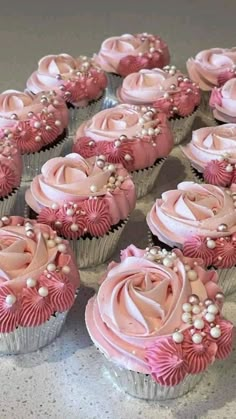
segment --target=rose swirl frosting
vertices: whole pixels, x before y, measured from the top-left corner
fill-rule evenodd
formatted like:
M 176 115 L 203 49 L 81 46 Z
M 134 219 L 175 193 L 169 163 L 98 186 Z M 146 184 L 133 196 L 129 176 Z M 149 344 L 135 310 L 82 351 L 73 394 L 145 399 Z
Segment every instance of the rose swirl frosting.
M 75 292 L 79 285 L 79 276 L 74 259 L 73 255 L 66 241 L 61 239 L 49 226 L 40 224 L 34 221 L 15 216 L 11 217 L 3 216 L 0 221 L 0 333 L 8 333 L 14 331 L 17 326 L 30 327 L 37 326 L 47 321 L 51 315 L 58 311 L 63 312 L 69 309 L 73 304 L 75 297 Z
M 232 78 L 234 79 L 229 80 L 221 87 L 217 88 L 215 87 L 212 91 L 209 103 L 213 110 L 213 114 L 215 119 L 221 121 L 225 123 L 236 123 L 236 78 Z
M 86 106 L 92 100 L 99 99 L 107 85 L 107 80 L 104 72 L 95 65 L 94 61 L 84 56 L 79 56 L 77 59 L 67 54 L 60 54 L 58 55 L 48 55 L 40 59 L 38 65 L 38 69 L 29 78 L 27 82 L 27 87 L 30 92 L 37 93 L 42 91 L 55 90 L 66 102 L 76 106 Z
M 170 59 L 169 52 L 167 45 L 160 37 L 151 34 L 143 33 L 134 35 L 126 34 L 109 38 L 103 41 L 99 52 L 94 57 L 95 61 L 104 71 L 118 74 L 122 76 L 126 76 L 131 73 L 138 71 L 143 68 L 152 68 L 159 67 L 161 68 L 169 63 Z
M 216 186 L 208 184 L 197 184 L 193 182 L 183 182 L 178 185 L 176 190 L 169 191 L 162 194 L 162 198 L 158 199 L 147 216 L 147 222 L 151 232 L 163 242 L 172 247 L 175 246 L 182 248 L 185 255 L 192 257 L 200 257 L 206 266 L 214 266 L 220 268 L 228 268 L 236 265 L 236 225 L 235 194 Z
M 64 101 L 53 92 L 39 94 L 34 96 L 27 93 L 21 92 L 14 90 L 8 90 L 0 94 L 0 138 L 9 140 L 20 149 L 22 154 L 36 152 L 40 150 L 45 146 L 49 145 L 55 141 L 66 129 L 68 125 L 68 111 Z
M 129 171 L 137 170 L 152 166 L 158 158 L 166 157 L 170 152 L 173 147 L 173 137 L 167 120 L 165 115 L 157 112 L 154 108 L 143 107 L 141 108 L 129 105 L 118 105 L 116 107 L 104 110 L 93 116 L 90 120 L 86 121 L 78 128 L 73 148 L 73 151 L 78 153 L 87 158 L 97 155 L 105 155 L 107 160 L 112 163 L 120 163 Z
M 177 70 L 175 66 L 165 66 L 162 70 L 157 68 L 150 70 L 141 70 L 138 72 L 134 72 L 125 78 L 121 87 L 118 87 L 117 94 L 118 99 L 122 102 L 137 105 L 151 105 L 159 111 L 165 113 L 169 118 L 175 115 L 184 116 L 191 114 L 200 102 L 200 94 L 199 87 L 186 76 Z
M 126 219 L 134 208 L 135 204 L 135 192 L 134 185 L 130 178 L 127 171 L 120 165 L 110 164 L 106 163 L 105 158 L 93 158 L 86 160 L 77 154 L 73 153 L 63 158 L 61 157 L 49 160 L 42 168 L 42 173 L 33 180 L 30 187 L 26 192 L 26 200 L 28 204 L 38 215 L 38 220 L 43 223 L 48 223 L 62 235 L 67 238 L 77 238 L 88 233 L 93 236 L 103 236 L 111 227 L 119 222 Z
M 108 359 L 126 369 L 152 375 L 153 379 L 162 385 L 173 386 L 181 382 L 187 374 L 197 374 L 205 370 L 217 358 L 222 359 L 230 354 L 232 347 L 232 324 L 223 320 L 221 313 L 223 295 L 216 283 L 217 277 L 216 273 L 212 271 L 205 271 L 201 266 L 201 260 L 184 257 L 179 250 L 169 253 L 159 248 L 148 248 L 144 252 L 132 245 L 122 255 L 120 264 L 114 262 L 109 265 L 107 273 L 96 296 L 89 300 L 85 315 L 87 328 L 94 343 Z

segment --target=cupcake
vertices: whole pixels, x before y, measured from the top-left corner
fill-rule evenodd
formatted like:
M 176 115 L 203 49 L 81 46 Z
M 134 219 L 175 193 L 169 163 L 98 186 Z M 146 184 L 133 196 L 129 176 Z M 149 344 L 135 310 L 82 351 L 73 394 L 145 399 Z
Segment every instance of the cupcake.
M 5 214 L 9 214 L 14 206 L 16 199 L 18 190 L 20 186 L 22 173 L 22 159 L 21 154 L 18 148 L 7 139 L 0 139 L 0 217 L 4 216 Z
M 211 93 L 209 104 L 213 111 L 213 116 L 217 124 L 236 123 L 236 77 L 227 81 L 223 86 L 218 88 L 214 88 Z
M 196 182 L 204 182 L 218 186 L 227 187 L 236 182 L 236 171 L 235 167 L 236 163 L 236 124 L 226 124 L 217 126 L 200 128 L 192 133 L 192 139 L 190 143 L 183 147 L 181 147 L 183 154 L 189 159 Z
M 210 94 L 213 88 L 221 86 L 228 80 L 235 76 L 236 64 L 236 48 L 227 49 L 221 48 L 213 48 L 208 50 L 204 50 L 198 53 L 195 58 L 188 59 L 186 65 L 190 77 L 194 82 L 198 83 L 202 93 L 201 107 L 200 108 L 202 118 L 209 124 L 209 119 L 212 120 L 212 113 L 209 106 L 209 102 Z
M 216 283 L 217 275 L 214 271 L 206 271 L 200 264 L 200 260 L 184 257 L 179 249 L 169 253 L 156 247 L 144 251 L 132 245 L 123 252 L 120 263 L 110 264 L 96 296 L 92 297 L 88 302 L 85 314 L 86 325 L 92 341 L 104 356 L 105 364 L 112 377 L 121 389 L 133 396 L 151 400 L 165 400 L 181 396 L 193 388 L 200 380 L 204 372 L 218 359 L 225 359 L 232 352 L 232 335 L 233 325 L 222 317 L 223 294 Z
M 122 83 L 122 78 L 127 76 L 128 74 L 147 68 L 161 68 L 168 64 L 169 64 L 170 58 L 168 47 L 166 43 L 159 37 L 148 33 L 143 33 L 141 34 L 126 34 L 109 38 L 103 41 L 99 52 L 94 57 L 95 62 L 105 71 L 107 72 L 108 78 L 108 91 L 109 95 L 115 95 L 116 89 Z
M 49 224 L 60 236 L 69 240 L 76 256 L 79 268 L 89 267 L 103 263 L 112 255 L 130 214 L 135 206 L 135 190 L 134 185 L 127 171 L 119 164 L 109 164 L 105 161 L 105 157 L 96 159 L 95 157 L 86 160 L 78 154 L 72 153 L 63 158 L 55 158 L 48 161 L 42 168 L 41 175 L 35 177 L 26 193 L 26 201 L 28 205 L 34 212 L 33 216 L 37 215 L 38 222 Z
M 235 278 L 236 268 L 236 219 L 235 202 L 236 194 L 214 185 L 206 184 L 199 184 L 192 182 L 183 182 L 178 185 L 176 190 L 170 190 L 162 194 L 161 199 L 157 199 L 151 210 L 147 216 L 147 223 L 152 234 L 152 240 L 155 245 L 167 245 L 171 248 L 176 247 L 180 248 L 185 256 L 202 259 L 206 267 L 216 269 L 219 277 L 219 284 L 226 295 L 230 294 L 236 290 L 236 282 Z
M 50 157 L 59 156 L 66 141 L 68 121 L 68 111 L 64 101 L 53 93 L 38 94 L 34 96 L 27 93 L 21 92 L 14 90 L 8 90 L 0 94 L 0 140 L 7 139 L 20 150 L 23 158 L 23 173 L 22 180 L 27 181 L 31 180 L 36 174 L 40 172 L 41 167 Z
M 118 105 L 116 107 L 104 110 L 95 115 L 93 118 L 85 122 L 78 128 L 75 139 L 73 150 L 86 158 L 96 155 L 105 156 L 108 162 L 113 163 L 121 163 L 132 175 L 135 185 L 138 199 L 148 193 L 153 187 L 165 159 L 173 148 L 173 138 L 165 115 L 157 112 L 155 109 L 146 107 L 139 108 L 129 105 Z
M 187 77 L 180 72 L 176 70 L 175 66 L 167 66 L 163 69 L 143 70 L 129 75 L 125 78 L 121 87 L 117 91 L 117 97 L 120 102 L 142 106 L 152 106 L 161 112 L 165 113 L 170 120 L 174 136 L 174 142 L 177 144 L 182 141 L 191 128 L 200 102 L 200 95 L 198 86 Z
M 75 301 L 76 291 L 79 286 L 79 275 L 68 242 L 61 239 L 49 226 L 16 216 L 10 217 L 4 216 L 0 222 L 0 353 L 7 354 L 32 352 L 48 344 L 59 335 L 69 310 Z
M 107 83 L 107 79 L 104 72 L 95 65 L 94 61 L 85 56 L 81 56 L 74 58 L 67 54 L 61 54 L 57 55 L 48 55 L 40 59 L 38 63 L 38 69 L 31 75 L 27 81 L 27 89 L 34 94 L 42 91 L 55 90 L 66 102 L 70 112 L 70 134 L 73 135 L 76 128 L 82 121 L 92 116 L 101 109 L 103 102 L 105 90 Z

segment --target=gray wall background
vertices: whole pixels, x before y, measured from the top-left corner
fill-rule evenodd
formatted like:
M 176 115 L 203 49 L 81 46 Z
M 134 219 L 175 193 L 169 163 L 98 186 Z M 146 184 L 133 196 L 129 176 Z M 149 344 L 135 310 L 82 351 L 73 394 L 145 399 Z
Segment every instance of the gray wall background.
M 103 39 L 109 36 L 131 32 L 141 32 L 146 31 L 161 35 L 169 44 L 173 63 L 183 70 L 187 58 L 202 49 L 215 46 L 231 47 L 236 45 L 236 0 L 154 0 L 63 0 L 8 0 L 0 0 L 0 91 L 10 88 L 23 89 L 27 78 L 36 67 L 38 59 L 44 55 L 51 53 L 66 52 L 76 56 L 82 54 L 90 55 L 98 49 Z

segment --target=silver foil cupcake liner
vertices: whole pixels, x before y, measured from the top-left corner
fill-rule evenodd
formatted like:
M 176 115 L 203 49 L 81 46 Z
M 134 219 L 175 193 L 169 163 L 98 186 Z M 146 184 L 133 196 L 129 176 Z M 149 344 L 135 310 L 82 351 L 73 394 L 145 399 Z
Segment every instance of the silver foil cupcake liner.
M 139 199 L 143 197 L 149 192 L 152 190 L 156 181 L 160 171 L 166 159 L 164 157 L 151 167 L 131 172 L 133 183 L 134 181 L 136 191 L 136 195 L 137 199 Z
M 120 389 L 132 396 L 138 398 L 153 401 L 159 401 L 163 400 L 174 399 L 182 396 L 192 390 L 200 381 L 203 375 L 203 374 L 188 375 L 184 378 L 182 382 L 175 386 L 170 387 L 161 385 L 156 382 L 152 379 L 151 375 L 128 370 L 106 360 L 105 367 L 113 381 L 117 384 Z
M 61 155 L 64 145 L 67 140 L 67 137 L 64 138 L 54 145 L 48 148 L 49 149 L 42 150 L 38 152 L 26 154 L 22 155 L 23 161 L 23 172 L 22 181 L 24 182 L 28 182 L 32 181 L 33 178 L 39 174 L 40 174 L 42 166 L 50 159 L 55 158 L 53 157 L 58 157 Z
M 117 102 L 116 95 L 117 88 L 121 86 L 124 79 L 123 77 L 117 74 L 113 73 L 106 73 L 108 81 L 108 83 L 106 91 L 106 100 L 108 96 L 109 97 L 114 100 L 113 101 L 113 102 Z
M 5 215 L 9 215 L 15 204 L 18 192 L 18 189 L 16 189 L 12 192 L 6 197 L 0 200 L 0 217 L 1 217 Z
M 234 265 L 234 267 L 226 269 L 216 269 L 216 270 L 218 274 L 218 284 L 222 289 L 223 292 L 225 296 L 227 296 L 235 292 L 236 292 L 236 268 Z
M 87 106 L 83 107 L 72 107 L 68 109 L 69 111 L 69 136 L 72 137 L 76 134 L 77 129 L 84 121 L 89 119 L 101 110 L 102 108 L 105 96 L 105 90 L 103 94 L 99 99 L 91 101 Z
M 109 232 L 105 235 L 101 237 L 85 238 L 86 239 L 80 238 L 76 240 L 69 240 L 72 249 L 75 255 L 77 263 L 79 268 L 86 268 L 98 265 L 103 263 L 111 257 L 115 250 L 117 246 L 119 240 L 124 228 L 128 221 L 128 218 L 118 226 L 113 228 L 115 229 Z
M 32 352 L 37 350 L 51 343 L 60 333 L 63 326 L 65 322 L 68 311 L 61 313 L 56 313 L 55 316 L 51 316 L 49 320 L 41 325 L 36 327 L 18 327 L 15 331 L 8 333 L 0 333 L 0 354 L 20 354 Z
M 211 95 L 211 91 L 201 91 L 201 100 L 198 112 L 198 115 L 206 125 L 210 126 L 212 125 L 216 125 L 216 123 L 214 119 L 212 110 L 209 105 L 210 95 Z
M 191 130 L 195 119 L 197 116 L 199 112 L 197 108 L 192 114 L 186 117 L 182 117 L 173 119 L 170 119 L 170 125 L 173 133 L 174 139 L 174 144 L 177 145 L 183 141 L 187 135 Z

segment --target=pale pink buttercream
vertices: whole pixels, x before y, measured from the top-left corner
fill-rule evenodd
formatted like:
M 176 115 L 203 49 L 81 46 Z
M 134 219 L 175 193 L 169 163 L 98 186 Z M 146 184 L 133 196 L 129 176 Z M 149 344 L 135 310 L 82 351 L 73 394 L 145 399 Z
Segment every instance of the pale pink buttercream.
M 53 314 L 57 311 L 64 311 L 69 309 L 74 301 L 75 292 L 79 285 L 79 275 L 75 264 L 74 257 L 66 241 L 59 239 L 49 226 L 39 224 L 32 220 L 24 219 L 20 217 L 10 217 L 5 219 L 1 222 L 0 233 L 0 331 L 4 333 L 13 331 L 18 326 L 35 326 L 43 323 Z M 50 266 L 54 266 L 57 271 L 50 273 Z M 42 297 L 40 287 L 45 292 L 47 293 Z M 7 297 L 11 295 L 12 302 L 8 302 Z M 66 267 L 66 273 L 64 273 L 64 267 Z
M 103 41 L 99 53 L 94 56 L 94 60 L 101 68 L 107 72 L 116 73 L 123 75 L 129 74 L 129 72 L 133 72 L 132 67 L 133 62 L 124 61 L 128 58 L 137 57 L 139 61 L 140 68 L 148 68 L 159 67 L 161 68 L 169 63 L 170 59 L 168 48 L 166 44 L 161 38 L 150 34 L 144 33 L 134 35 L 126 34 L 109 38 Z M 123 74 L 122 69 L 125 73 Z M 137 65 L 135 61 L 135 66 Z
M 214 88 L 211 95 L 209 104 L 213 108 L 213 112 L 214 118 L 220 121 L 227 123 L 236 123 L 236 78 L 227 81 L 222 87 L 218 88 Z
M 96 297 L 90 299 L 86 308 L 85 319 L 90 336 L 95 344 L 107 358 L 122 367 L 131 370 L 152 375 L 154 379 L 162 385 L 177 385 L 187 373 L 198 373 L 206 369 L 215 358 L 217 350 L 217 339 L 213 342 L 210 336 L 207 322 L 205 328 L 208 332 L 202 345 L 211 346 L 212 352 L 208 351 L 201 356 L 197 356 L 196 351 L 201 349 L 201 345 L 197 348 L 190 339 L 189 329 L 194 327 L 190 324 L 184 323 L 182 318 L 183 310 L 183 304 L 189 301 L 189 297 L 194 294 L 199 303 L 210 297 L 214 300 L 219 290 L 215 283 L 214 293 L 208 294 L 207 285 L 216 280 L 211 273 L 204 270 L 200 265 L 196 265 L 197 259 L 184 258 L 180 251 L 176 251 L 176 256 L 168 254 L 173 263 L 170 269 L 163 265 L 166 253 L 159 254 L 156 247 L 156 261 L 153 253 L 146 253 L 132 246 L 120 263 L 114 263 L 110 265 Z M 197 272 L 197 278 L 194 282 L 189 280 L 185 268 L 186 264 Z M 172 336 L 177 328 L 183 335 L 183 343 L 175 343 Z M 232 346 L 232 338 L 227 332 L 227 348 L 229 353 Z M 193 318 L 202 318 L 204 313 L 200 313 Z M 190 364 L 193 355 L 194 365 Z M 137 256 L 129 255 L 130 251 Z
M 58 55 L 48 55 L 40 59 L 38 65 L 38 69 L 31 75 L 27 81 L 27 87 L 30 92 L 37 93 L 43 91 L 54 90 L 69 103 L 75 106 L 86 106 L 90 101 L 98 99 L 102 95 L 107 84 L 107 80 L 104 72 L 99 69 L 92 60 L 84 56 L 82 56 L 75 58 L 67 54 L 60 54 Z
M 4 197 L 11 193 L 14 188 L 18 188 L 20 186 L 22 171 L 22 160 L 20 152 L 13 143 L 7 140 L 2 139 L 0 142 L 0 198 Z
M 198 86 L 192 82 L 184 75 L 180 72 L 175 70 L 175 66 L 166 66 L 163 70 L 159 69 L 147 70 L 141 70 L 138 72 L 134 72 L 125 78 L 121 87 L 117 91 L 117 97 L 122 102 L 137 105 L 145 105 L 154 106 L 161 111 L 167 114 L 168 118 L 174 115 L 186 116 L 192 113 L 196 106 L 198 106 L 200 102 L 200 95 Z
M 34 96 L 27 93 L 12 90 L 8 90 L 0 94 L 0 134 L 2 138 L 7 138 L 20 149 L 22 154 L 39 151 L 44 146 L 54 142 L 65 130 L 68 125 L 68 111 L 64 101 L 53 92 L 47 93 L 40 93 Z
M 140 109 L 130 105 L 118 105 L 116 107 L 104 110 L 96 114 L 89 120 L 84 122 L 77 130 L 73 151 L 77 152 L 86 157 L 102 154 L 106 156 L 109 161 L 122 163 L 129 171 L 142 169 L 153 165 L 158 158 L 166 157 L 170 152 L 173 146 L 173 137 L 165 115 L 146 108 Z M 128 160 L 126 155 L 130 155 Z
M 221 48 L 213 48 L 208 50 L 204 50 L 198 53 L 195 58 L 188 59 L 186 64 L 188 72 L 191 78 L 194 82 L 198 83 L 201 89 L 205 91 L 209 91 L 213 89 L 213 87 L 220 85 L 222 80 L 226 81 L 227 77 L 230 78 L 231 74 L 234 74 L 236 62 L 236 48 L 227 49 Z M 223 74 L 225 78 L 221 78 Z M 225 76 L 226 71 L 228 76 Z
M 97 236 L 105 234 L 111 226 L 116 224 L 121 220 L 126 219 L 135 206 L 135 192 L 134 185 L 127 171 L 120 165 L 106 165 L 106 169 L 98 167 L 95 157 L 87 160 L 77 154 L 73 153 L 63 157 L 55 158 L 48 161 L 42 168 L 42 173 L 33 180 L 30 187 L 26 192 L 26 200 L 29 206 L 38 214 L 40 219 L 42 210 L 46 209 L 45 218 L 45 222 L 54 223 L 58 219 L 61 223 L 62 231 L 66 237 L 71 238 L 83 235 L 86 231 L 93 235 Z M 72 234 L 70 229 L 71 223 L 76 223 L 80 228 Z M 52 208 L 56 202 L 57 206 L 55 214 L 55 219 L 50 220 Z M 71 208 L 73 214 L 68 215 L 68 208 Z M 73 205 L 78 205 L 77 211 L 73 209 Z M 90 198 L 97 201 L 99 202 L 90 202 Z
M 192 182 L 183 182 L 178 185 L 176 190 L 167 191 L 163 193 L 161 199 L 157 199 L 151 210 L 147 216 L 147 222 L 152 233 L 158 237 L 163 242 L 171 246 L 176 246 L 182 248 L 185 241 L 193 236 L 199 236 L 215 238 L 231 235 L 236 232 L 236 213 L 232 197 L 222 188 L 208 184 L 199 184 Z M 227 225 L 226 231 L 219 231 L 218 228 L 222 223 Z

